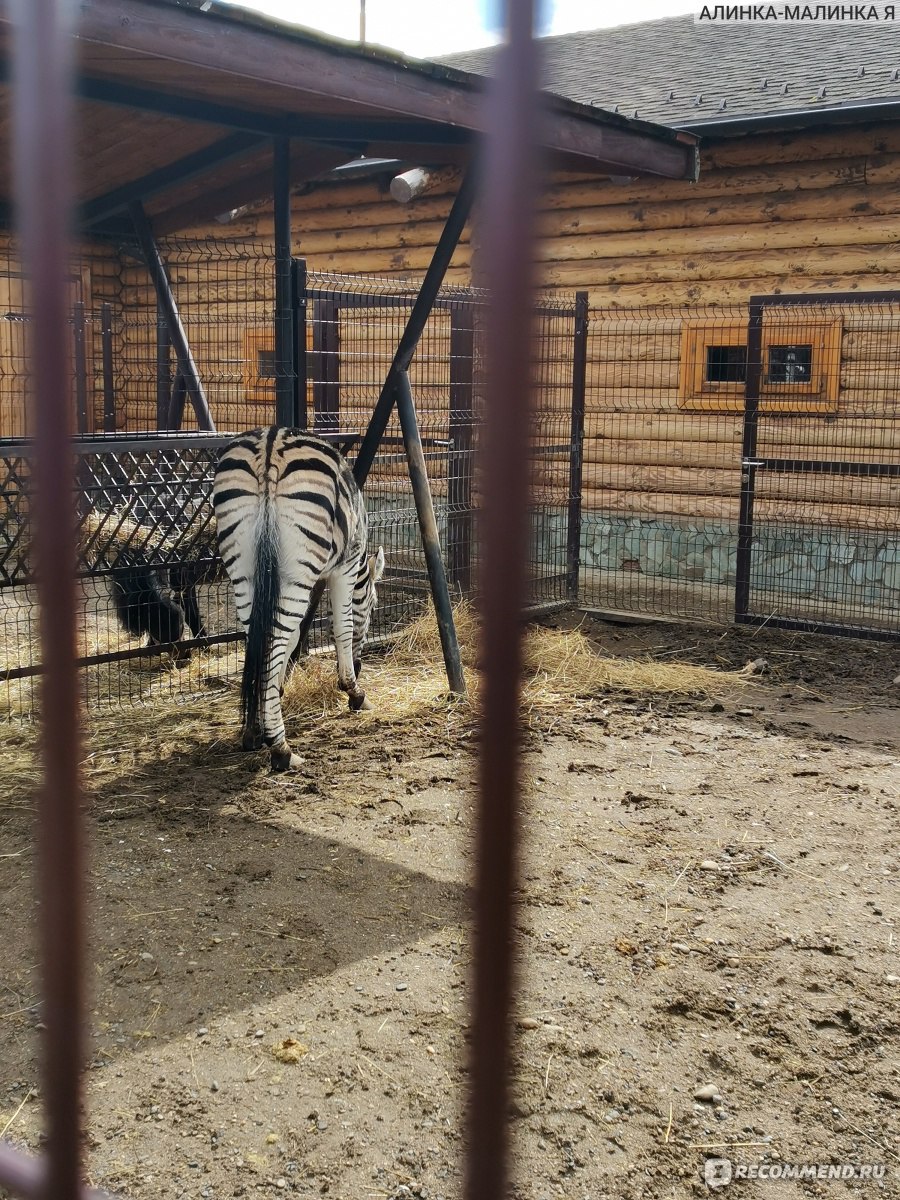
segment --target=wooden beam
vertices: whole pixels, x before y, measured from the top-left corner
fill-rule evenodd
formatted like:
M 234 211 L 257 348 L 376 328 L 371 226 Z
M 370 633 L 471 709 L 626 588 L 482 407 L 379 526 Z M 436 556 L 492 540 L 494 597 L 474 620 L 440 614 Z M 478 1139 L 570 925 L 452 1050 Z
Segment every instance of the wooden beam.
M 84 226 L 90 226 L 126 208 L 131 201 L 138 199 L 145 201 L 150 197 L 207 172 L 211 167 L 239 157 L 260 144 L 262 138 L 256 134 L 236 133 L 225 138 L 87 202 L 82 207 L 81 216 Z
M 271 198 L 272 194 L 271 151 L 269 147 L 254 165 L 252 173 L 216 187 L 206 187 L 168 207 L 157 209 L 153 214 L 153 225 L 159 235 L 165 235 L 208 220 L 244 205 Z M 290 173 L 291 185 L 295 187 L 320 177 L 347 161 L 347 152 L 333 147 L 307 142 L 292 142 Z
M 138 0 L 80 0 L 78 38 L 83 57 L 89 57 L 92 44 L 113 52 L 122 78 L 133 82 L 144 62 L 177 64 L 182 70 L 186 90 L 200 92 L 203 72 L 211 73 L 208 86 L 214 95 L 223 92 L 229 76 L 257 85 L 260 105 L 270 103 L 284 113 L 286 94 L 292 93 L 300 111 L 312 101 L 320 112 L 323 101 L 339 103 L 350 125 L 359 128 L 348 107 L 361 106 L 360 118 L 368 121 L 378 109 L 392 122 L 398 119 L 436 123 L 438 130 L 430 130 L 427 141 L 454 129 L 480 133 L 484 128 L 483 79 L 431 64 L 421 66 L 331 45 L 304 34 L 260 28 L 216 14 L 142 3 Z M 696 175 L 696 137 L 597 111 L 567 101 L 546 97 L 539 138 L 544 147 L 612 174 L 646 174 L 691 179 Z M 179 97 L 193 107 L 204 102 L 202 95 Z M 266 133 L 291 135 L 294 130 L 269 128 Z

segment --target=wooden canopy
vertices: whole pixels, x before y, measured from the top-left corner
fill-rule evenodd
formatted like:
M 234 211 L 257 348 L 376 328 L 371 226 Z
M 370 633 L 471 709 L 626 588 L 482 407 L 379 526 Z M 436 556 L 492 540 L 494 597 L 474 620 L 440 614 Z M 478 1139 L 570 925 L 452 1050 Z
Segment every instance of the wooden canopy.
M 291 182 L 313 179 L 359 156 L 395 158 L 435 165 L 466 162 L 483 124 L 482 78 L 451 68 L 357 48 L 218 3 L 191 6 L 177 0 L 80 0 L 77 10 L 79 129 L 77 156 L 83 220 L 87 227 L 99 227 L 140 199 L 159 233 L 168 232 L 272 194 L 272 139 L 291 138 Z M 697 173 L 695 138 L 548 95 L 541 137 L 555 167 L 609 174 L 691 178 Z M 8 0 L 0 0 L 0 53 L 4 77 L 0 92 L 0 150 L 9 164 L 9 52 L 12 17 Z M 9 206 L 9 166 L 0 184 L 0 201 Z

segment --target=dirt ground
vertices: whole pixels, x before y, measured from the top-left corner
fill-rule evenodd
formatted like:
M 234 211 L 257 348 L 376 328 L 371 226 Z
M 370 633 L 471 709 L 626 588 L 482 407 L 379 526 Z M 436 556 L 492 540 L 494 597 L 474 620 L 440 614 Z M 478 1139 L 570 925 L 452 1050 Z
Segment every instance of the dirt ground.
M 850 641 L 669 625 L 624 626 L 596 623 L 590 629 L 608 650 L 732 667 L 763 656 L 769 672 L 725 703 L 610 694 L 586 699 L 528 736 L 525 847 L 517 923 L 520 966 L 512 1120 L 517 1200 L 648 1200 L 709 1194 L 703 1163 L 718 1156 L 740 1164 L 874 1164 L 885 1178 L 860 1182 L 736 1180 L 722 1192 L 743 1198 L 900 1194 L 900 933 L 897 929 L 900 649 Z M 353 718 L 311 727 L 296 740 L 307 761 L 295 777 L 272 777 L 263 758 L 236 752 L 234 701 L 211 697 L 207 719 L 192 736 L 173 744 L 171 712 L 121 715 L 130 749 L 110 756 L 90 795 L 92 945 L 88 1163 L 92 1181 L 126 1197 L 332 1196 L 344 1200 L 450 1200 L 460 1195 L 467 1038 L 468 922 L 474 733 L 436 717 L 391 728 Z M 25 1147 L 39 1144 L 37 967 L 32 937 L 32 787 L 25 777 L 0 800 L 0 1132 Z M 13 755 L 28 734 L 12 730 L 6 748 Z

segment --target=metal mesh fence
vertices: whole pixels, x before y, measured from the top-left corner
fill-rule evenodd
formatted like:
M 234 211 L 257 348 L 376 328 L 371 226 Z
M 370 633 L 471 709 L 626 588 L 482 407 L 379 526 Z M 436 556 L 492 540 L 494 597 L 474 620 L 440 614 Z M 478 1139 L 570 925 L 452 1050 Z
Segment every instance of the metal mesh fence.
M 897 462 L 900 323 L 896 296 L 853 295 L 820 297 L 767 297 L 755 308 L 591 312 L 588 350 L 583 487 L 581 598 L 588 607 L 715 621 L 737 620 L 887 636 L 900 632 L 900 532 L 897 527 Z M 753 313 L 757 329 L 752 345 L 747 341 Z
M 132 245 L 96 246 L 73 263 L 72 408 L 77 439 L 81 601 L 78 616 L 85 697 L 92 706 L 190 694 L 237 672 L 241 651 L 230 586 L 216 560 L 210 494 L 215 459 L 227 435 L 275 420 L 274 259 L 262 242 L 168 242 L 161 245 L 178 311 L 218 433 L 201 435 L 146 269 Z M 478 575 L 480 486 L 474 466 L 482 410 L 483 294 L 447 287 L 440 293 L 409 370 L 450 584 L 456 595 L 471 595 Z M 304 288 L 296 300 L 300 395 L 309 427 L 343 448 L 352 460 L 384 381 L 418 288 L 409 282 L 299 273 Z M 534 365 L 539 391 L 535 428 L 530 604 L 543 608 L 571 601 L 577 570 L 577 511 L 572 484 L 572 450 L 579 440 L 572 421 L 575 304 L 555 300 L 536 313 Z M 4 510 L 0 523 L 0 704 L 8 714 L 32 712 L 34 682 L 40 670 L 28 540 L 28 394 L 24 363 L 27 298 L 11 253 L 5 278 L 20 281 L 0 347 L 0 376 L 6 385 L 0 461 Z M 376 642 L 420 614 L 428 598 L 428 579 L 399 424 L 394 415 L 365 487 L 372 546 L 383 545 L 388 563 L 371 634 Z M 311 649 L 331 643 L 327 603 L 311 631 Z M 183 640 L 173 662 L 171 642 Z

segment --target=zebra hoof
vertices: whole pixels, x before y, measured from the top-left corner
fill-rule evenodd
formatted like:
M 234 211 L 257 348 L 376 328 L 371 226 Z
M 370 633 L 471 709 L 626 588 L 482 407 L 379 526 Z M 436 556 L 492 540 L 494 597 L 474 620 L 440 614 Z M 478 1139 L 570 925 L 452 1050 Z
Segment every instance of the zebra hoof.
M 351 711 L 367 711 L 371 710 L 372 706 L 368 700 L 364 692 L 349 695 L 349 707 Z
M 280 773 L 296 769 L 304 762 L 303 758 L 292 752 L 286 742 L 271 748 L 271 764 L 273 772 Z
M 258 751 L 264 744 L 264 738 L 261 729 L 246 729 L 242 732 L 241 743 L 242 750 L 247 751 Z

